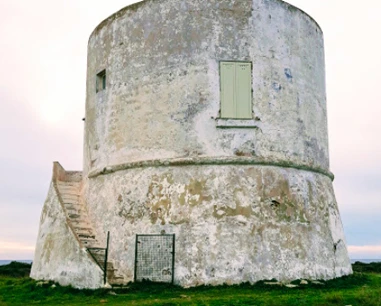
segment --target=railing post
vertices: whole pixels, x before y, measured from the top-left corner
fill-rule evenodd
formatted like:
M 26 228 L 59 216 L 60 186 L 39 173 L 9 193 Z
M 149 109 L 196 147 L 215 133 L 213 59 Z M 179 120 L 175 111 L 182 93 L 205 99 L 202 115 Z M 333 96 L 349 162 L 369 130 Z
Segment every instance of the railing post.
M 172 286 L 174 283 L 174 276 L 175 270 L 174 272 L 175 266 L 175 234 L 173 234 L 172 249 L 172 281 L 171 279 Z
M 108 255 L 109 243 L 109 239 L 110 233 L 108 230 L 107 235 L 107 241 L 105 253 L 104 268 L 104 284 L 108 283 L 107 282 L 107 267 Z
M 136 282 L 137 278 L 137 264 L 138 260 L 137 256 L 138 252 L 138 236 L 136 233 L 135 246 L 135 256 L 134 273 L 134 282 Z

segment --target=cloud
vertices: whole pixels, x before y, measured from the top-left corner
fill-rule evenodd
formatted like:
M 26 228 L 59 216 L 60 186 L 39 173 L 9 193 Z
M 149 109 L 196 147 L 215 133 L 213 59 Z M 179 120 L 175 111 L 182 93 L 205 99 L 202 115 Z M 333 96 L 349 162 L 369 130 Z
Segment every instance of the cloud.
M 359 259 L 368 259 L 366 258 L 373 259 L 381 259 L 381 245 L 363 245 L 365 246 L 348 245 L 348 250 L 350 258 Z
M 33 259 L 33 255 L 34 253 L 35 247 L 30 245 L 21 243 L 15 242 L 4 241 L 0 240 L 0 259 L 4 259 L 5 260 L 9 259 L 14 260 L 28 260 Z
M 123 7 L 137 1 L 125 0 L 116 0 L 109 2 L 94 0 L 69 0 L 62 2 L 48 0 L 20 1 L 0 0 L 0 49 L 2 53 L 0 64 L 4 73 L 0 74 L 0 137 L 1 141 L 0 160 L 2 171 L 0 178 L 0 207 L 2 212 L 0 226 L 0 243 L 4 236 L 10 241 L 17 241 L 23 245 L 34 244 L 37 234 L 39 217 L 51 177 L 52 161 L 57 160 L 67 169 L 81 170 L 83 123 L 86 86 L 86 45 L 90 33 L 102 20 Z M 381 228 L 381 176 L 381 142 L 379 138 L 381 123 L 379 116 L 381 112 L 381 92 L 378 88 L 381 77 L 381 45 L 375 37 L 379 37 L 381 1 L 367 0 L 360 6 L 355 2 L 347 1 L 344 12 L 341 0 L 324 1 L 288 0 L 293 4 L 309 13 L 323 28 L 326 48 L 327 94 L 331 163 L 331 169 L 336 176 L 335 189 L 348 241 L 353 245 L 377 245 Z

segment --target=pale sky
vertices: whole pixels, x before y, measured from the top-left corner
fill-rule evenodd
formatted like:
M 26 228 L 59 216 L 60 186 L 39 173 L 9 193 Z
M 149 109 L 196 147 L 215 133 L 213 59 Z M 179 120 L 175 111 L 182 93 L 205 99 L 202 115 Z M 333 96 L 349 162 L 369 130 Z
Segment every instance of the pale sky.
M 32 259 L 37 235 L 40 215 L 50 182 L 53 161 L 59 161 L 67 170 L 82 170 L 83 123 L 85 100 L 87 40 L 97 24 L 116 11 L 136 1 L 62 0 L 0 0 L 0 202 L 0 259 Z M 329 133 L 331 170 L 336 176 L 334 184 L 351 258 L 381 258 L 381 119 L 381 42 L 380 38 L 381 22 L 381 1 L 377 0 L 289 0 L 288 2 L 304 10 L 319 23 L 324 32 L 325 39 Z

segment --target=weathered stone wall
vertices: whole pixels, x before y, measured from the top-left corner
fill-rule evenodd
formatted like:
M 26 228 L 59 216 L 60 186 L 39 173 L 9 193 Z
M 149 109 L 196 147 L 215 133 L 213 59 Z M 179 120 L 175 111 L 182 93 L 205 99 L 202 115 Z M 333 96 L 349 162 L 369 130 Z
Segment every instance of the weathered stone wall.
M 126 8 L 109 17 L 96 28 L 89 40 L 83 183 L 82 196 L 87 206 L 88 216 L 100 240 L 110 231 L 111 237 L 109 258 L 127 282 L 134 279 L 135 234 L 176 233 L 175 283 L 185 286 L 248 282 L 274 278 L 284 281 L 301 278 L 314 279 L 328 279 L 352 273 L 332 184 L 333 175 L 329 171 L 323 36 L 317 23 L 303 12 L 279 0 L 146 0 Z M 49 279 L 79 287 L 95 288 L 102 285 L 102 272 L 81 247 L 69 227 L 55 190 L 52 184 L 42 214 L 38 241 L 31 277 L 39 279 Z M 252 61 L 253 120 L 224 120 L 220 118 L 219 60 Z M 96 92 L 96 74 L 106 68 L 106 89 Z M 67 179 L 79 181 L 80 173 L 70 172 Z M 55 178 L 67 174 L 56 166 Z
M 91 260 L 85 249 L 81 248 L 73 233 L 69 227 L 65 214 L 59 200 L 55 189 L 52 182 L 41 215 L 39 230 L 31 273 L 31 278 L 38 280 L 52 280 L 62 285 L 72 285 L 77 288 L 98 288 L 103 286 L 103 273 L 99 267 Z
M 107 231 L 111 231 L 110 258 L 126 280 L 133 280 L 135 243 L 135 234 L 176 233 L 175 282 L 184 286 L 230 283 L 276 278 L 282 281 L 299 278 L 326 279 L 352 273 L 329 170 L 323 35 L 317 23 L 303 12 L 279 0 L 233 0 L 225 1 L 147 0 L 126 8 L 111 16 L 96 28 L 89 40 L 84 156 L 84 195 L 92 222 L 97 225 L 97 237 L 103 237 Z M 220 119 L 219 60 L 252 61 L 253 120 L 245 121 Z M 96 74 L 106 68 L 106 89 L 96 93 Z
M 126 8 L 107 19 L 98 26 L 90 37 L 88 48 L 88 68 L 84 160 L 84 174 L 117 164 L 128 162 L 155 159 L 193 157 L 242 156 L 273 159 L 329 169 L 328 151 L 323 36 L 319 26 L 305 13 L 281 1 L 275 0 L 213 0 L 207 1 L 147 0 Z M 222 60 L 250 61 L 253 65 L 253 129 L 218 129 L 220 104 L 219 73 L 218 63 Z M 107 89 L 96 93 L 96 74 L 104 69 L 107 74 Z
M 135 243 L 135 234 L 159 234 L 163 231 L 176 234 L 175 283 L 185 286 L 208 284 L 236 283 L 274 278 L 284 281 L 301 278 L 314 279 L 329 279 L 351 273 L 351 268 L 346 249 L 343 231 L 330 179 L 324 175 L 301 170 L 262 166 L 215 166 L 164 167 L 131 169 L 90 179 L 90 187 L 87 194 L 87 200 L 91 205 L 90 216 L 100 232 L 111 231 L 110 256 L 119 272 L 123 274 L 126 280 L 133 280 Z

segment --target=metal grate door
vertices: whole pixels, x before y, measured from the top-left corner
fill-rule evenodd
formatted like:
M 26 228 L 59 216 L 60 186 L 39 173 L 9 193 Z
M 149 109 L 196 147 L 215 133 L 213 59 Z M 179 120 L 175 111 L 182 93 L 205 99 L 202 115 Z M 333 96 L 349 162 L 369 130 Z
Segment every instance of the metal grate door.
M 164 282 L 173 283 L 174 279 L 174 267 L 175 245 L 175 234 L 169 235 L 136 235 L 135 256 L 135 272 L 134 279 L 136 283 L 145 280 L 155 282 Z

